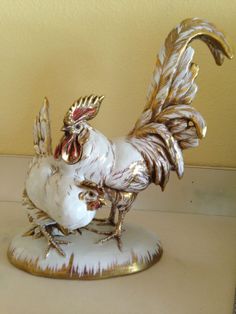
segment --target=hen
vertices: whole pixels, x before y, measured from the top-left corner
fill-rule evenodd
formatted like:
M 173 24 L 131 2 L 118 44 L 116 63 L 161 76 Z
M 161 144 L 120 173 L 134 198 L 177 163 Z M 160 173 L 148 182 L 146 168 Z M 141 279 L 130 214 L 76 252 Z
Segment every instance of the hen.
M 206 43 L 212 54 L 217 65 L 222 65 L 225 56 L 232 59 L 232 52 L 223 34 L 216 29 L 213 25 L 203 20 L 197 18 L 185 20 L 169 34 L 158 56 L 147 98 L 147 102 L 144 110 L 131 132 L 125 137 L 110 141 L 102 134 L 90 126 L 87 121 L 95 117 L 98 112 L 103 97 L 94 96 L 82 97 L 72 105 L 66 114 L 63 128 L 64 134 L 54 153 L 54 158 L 50 154 L 50 139 L 45 140 L 50 131 L 43 128 L 43 119 L 35 122 L 35 144 L 39 155 L 33 162 L 26 184 L 26 190 L 30 200 L 38 207 L 43 209 L 50 218 L 51 222 L 71 231 L 88 224 L 94 216 L 95 211 L 88 211 L 88 205 L 92 201 L 87 197 L 93 197 L 93 209 L 99 208 L 103 202 L 103 197 L 111 201 L 111 211 L 108 219 L 103 222 L 115 225 L 114 231 L 107 235 L 101 242 L 116 239 L 120 248 L 122 227 L 125 216 L 139 192 L 147 188 L 149 184 L 153 183 L 160 186 L 163 190 L 168 182 L 170 171 L 175 171 L 180 179 L 183 175 L 184 165 L 182 150 L 198 146 L 199 140 L 206 135 L 206 125 L 202 116 L 191 105 L 197 91 L 197 86 L 195 81 L 199 68 L 193 61 L 194 50 L 189 44 L 195 39 L 199 39 Z M 46 104 L 41 112 L 40 117 L 47 116 Z M 43 143 L 43 148 L 38 135 L 42 133 Z M 115 214 L 118 209 L 118 219 L 115 224 Z M 49 127 L 47 121 L 45 125 Z

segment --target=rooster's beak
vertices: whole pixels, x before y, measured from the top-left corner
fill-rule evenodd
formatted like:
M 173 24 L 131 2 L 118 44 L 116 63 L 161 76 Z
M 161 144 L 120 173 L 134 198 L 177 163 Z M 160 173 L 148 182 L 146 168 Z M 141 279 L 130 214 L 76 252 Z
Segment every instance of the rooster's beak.
M 103 197 L 99 197 L 98 199 L 102 207 L 104 204 L 106 207 L 107 203 Z
M 61 128 L 61 131 L 66 132 L 66 131 L 70 131 L 70 127 L 66 126 L 68 127 L 64 126 Z

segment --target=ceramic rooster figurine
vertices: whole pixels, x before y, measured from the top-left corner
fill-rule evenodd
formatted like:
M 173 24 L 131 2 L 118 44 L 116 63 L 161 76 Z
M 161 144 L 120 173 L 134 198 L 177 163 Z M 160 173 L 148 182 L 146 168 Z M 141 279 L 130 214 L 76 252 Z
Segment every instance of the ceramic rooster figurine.
M 175 171 L 180 179 L 183 175 L 184 169 L 183 150 L 198 146 L 199 142 L 206 134 L 206 123 L 198 111 L 191 106 L 197 91 L 195 80 L 198 74 L 199 68 L 193 61 L 194 51 L 190 44 L 195 39 L 199 39 L 207 45 L 214 58 L 217 65 L 222 65 L 225 57 L 232 58 L 232 52 L 223 34 L 216 29 L 214 25 L 197 18 L 185 20 L 169 34 L 158 56 L 148 93 L 144 111 L 128 135 L 111 141 L 87 123 L 97 115 L 104 96 L 91 96 L 79 98 L 69 109 L 65 116 L 62 130 L 64 134 L 53 155 L 52 154 L 50 128 L 48 113 L 48 105 L 46 99 L 34 126 L 34 143 L 36 155 L 31 164 L 27 178 L 24 197 L 28 210 L 29 219 L 34 225 L 30 233 L 46 236 L 49 247 L 54 247 L 63 255 L 63 250 L 60 245 L 66 242 L 58 235 L 64 235 L 75 231 L 87 226 L 94 218 L 97 210 L 103 205 L 105 199 L 111 202 L 111 211 L 109 217 L 102 223 L 114 225 L 114 230 L 110 232 L 103 232 L 106 236 L 100 240 L 100 244 L 115 238 L 121 249 L 121 236 L 124 219 L 138 193 L 144 190 L 152 183 L 158 185 L 164 190 L 169 178 L 170 171 Z M 118 210 L 118 218 L 115 222 L 115 214 Z

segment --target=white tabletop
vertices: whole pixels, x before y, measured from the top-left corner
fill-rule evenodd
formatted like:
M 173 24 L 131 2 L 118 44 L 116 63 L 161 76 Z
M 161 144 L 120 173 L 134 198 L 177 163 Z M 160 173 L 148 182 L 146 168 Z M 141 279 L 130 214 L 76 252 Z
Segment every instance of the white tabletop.
M 8 245 L 12 237 L 28 224 L 25 214 L 19 202 L 0 202 L 0 210 L 1 214 L 0 229 L 0 314 L 15 314 L 22 313 L 26 314 L 47 313 L 68 314 L 72 313 L 95 314 L 101 313 L 156 314 L 232 314 L 236 274 L 236 218 L 230 217 L 172 213 L 165 213 L 154 211 L 138 211 L 132 210 L 127 216 L 127 221 L 139 224 L 158 234 L 163 244 L 164 254 L 160 262 L 144 272 L 128 276 L 96 281 L 72 281 L 51 279 L 36 277 L 15 268 L 7 260 L 6 253 Z

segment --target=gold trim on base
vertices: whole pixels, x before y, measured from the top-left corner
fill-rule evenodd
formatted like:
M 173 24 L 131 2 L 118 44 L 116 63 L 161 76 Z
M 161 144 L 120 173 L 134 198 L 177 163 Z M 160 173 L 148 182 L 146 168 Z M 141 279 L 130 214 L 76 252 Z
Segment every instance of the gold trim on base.
M 159 261 L 163 253 L 163 248 L 159 247 L 159 252 L 153 255 L 149 254 L 149 259 L 143 259 L 139 262 L 137 255 L 133 254 L 132 261 L 124 264 L 115 264 L 105 270 L 97 271 L 95 274 L 84 269 L 83 274 L 79 274 L 72 266 L 74 257 L 72 253 L 69 263 L 66 267 L 65 263 L 60 269 L 56 270 L 51 269 L 47 268 L 43 270 L 38 264 L 38 258 L 34 262 L 25 260 L 17 259 L 14 255 L 14 249 L 9 248 L 7 253 L 9 261 L 11 262 L 11 264 L 20 269 L 33 275 L 46 277 L 60 279 L 88 280 L 93 280 L 102 279 L 133 274 L 139 272 L 143 271 L 147 269 Z

